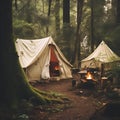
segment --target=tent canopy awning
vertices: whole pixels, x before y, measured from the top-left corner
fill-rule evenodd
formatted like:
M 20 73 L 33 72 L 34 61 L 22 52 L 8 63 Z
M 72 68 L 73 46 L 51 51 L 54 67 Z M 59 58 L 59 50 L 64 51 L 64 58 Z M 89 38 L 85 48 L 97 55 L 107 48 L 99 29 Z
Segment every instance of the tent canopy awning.
M 81 64 L 85 63 L 86 61 L 86 63 L 91 61 L 95 61 L 103 63 L 108 63 L 118 61 L 120 61 L 120 57 L 113 52 L 107 45 L 103 40 L 99 45 L 94 51 L 93 53 L 92 53 L 87 57 L 81 61 Z
M 46 48 L 47 47 L 50 45 L 54 45 L 54 46 L 58 52 L 65 63 L 70 65 L 71 66 L 72 66 L 67 60 L 62 53 L 59 48 L 58 48 L 56 44 L 53 40 L 51 36 L 49 37 L 48 37 L 40 39 L 27 40 L 25 39 L 17 39 L 15 43 L 17 51 L 19 58 L 20 63 L 22 67 L 22 68 L 26 68 L 35 62 L 39 57 L 40 56 L 44 53 L 43 52 Z

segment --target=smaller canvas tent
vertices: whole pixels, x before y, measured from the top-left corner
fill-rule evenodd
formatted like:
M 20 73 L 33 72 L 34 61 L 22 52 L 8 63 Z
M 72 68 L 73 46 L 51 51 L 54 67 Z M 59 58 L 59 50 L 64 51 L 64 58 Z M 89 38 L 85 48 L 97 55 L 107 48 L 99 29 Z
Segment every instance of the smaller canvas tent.
M 101 64 L 104 63 L 109 63 L 113 62 L 120 61 L 120 57 L 115 54 L 106 44 L 103 40 L 99 45 L 94 51 L 94 52 L 87 57 L 81 61 L 81 68 L 89 67 L 93 68 L 91 67 L 101 67 Z
M 72 65 L 69 63 L 60 50 L 53 40 L 52 37 L 47 37 L 45 38 L 32 40 L 18 39 L 17 39 L 15 43 L 17 52 L 18 54 L 20 63 L 22 68 L 24 68 L 24 69 L 29 81 L 34 80 L 46 79 L 50 79 L 52 77 L 56 77 L 54 78 L 61 79 L 70 78 L 72 77 L 71 72 Z

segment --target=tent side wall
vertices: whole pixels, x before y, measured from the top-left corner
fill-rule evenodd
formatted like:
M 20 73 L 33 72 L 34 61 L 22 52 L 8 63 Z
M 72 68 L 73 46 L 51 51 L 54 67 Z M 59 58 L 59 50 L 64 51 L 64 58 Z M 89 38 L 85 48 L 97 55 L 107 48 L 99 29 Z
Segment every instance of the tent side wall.
M 81 61 L 81 68 L 86 68 L 87 67 L 94 68 L 99 67 L 100 69 L 101 65 L 101 63 L 102 62 L 93 60 L 90 60 L 86 61 Z
M 36 80 L 40 80 L 41 78 L 45 79 L 49 79 L 50 78 L 49 69 L 49 59 L 50 61 L 49 52 L 49 47 L 46 46 L 46 47 L 43 52 L 39 57 L 33 64 L 26 68 L 26 74 L 29 80 L 29 81 Z

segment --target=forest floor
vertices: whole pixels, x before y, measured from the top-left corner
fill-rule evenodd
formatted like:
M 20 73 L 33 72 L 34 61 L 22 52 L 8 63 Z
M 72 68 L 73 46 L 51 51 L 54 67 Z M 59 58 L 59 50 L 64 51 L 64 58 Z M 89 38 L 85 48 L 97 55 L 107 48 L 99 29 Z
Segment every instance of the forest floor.
M 54 105 L 50 105 L 42 107 L 37 107 L 33 109 L 30 115 L 30 120 L 89 120 L 90 118 L 94 113 L 97 110 L 108 102 L 104 96 L 105 95 L 98 95 L 97 91 L 94 89 L 82 89 L 75 86 L 73 88 L 72 84 L 72 80 L 63 80 L 54 82 L 50 81 L 49 83 L 40 83 L 34 84 L 34 87 L 39 89 L 40 90 L 48 91 L 51 92 L 65 95 L 70 101 L 69 101 L 62 105 L 60 104 Z

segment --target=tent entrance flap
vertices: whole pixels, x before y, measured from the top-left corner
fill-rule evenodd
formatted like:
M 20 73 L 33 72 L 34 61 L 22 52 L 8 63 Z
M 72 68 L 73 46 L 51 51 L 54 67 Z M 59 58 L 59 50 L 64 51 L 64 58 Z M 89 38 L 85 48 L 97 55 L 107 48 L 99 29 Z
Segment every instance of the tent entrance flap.
M 50 77 L 53 77 L 60 76 L 60 69 L 59 62 L 56 55 L 54 49 L 55 51 L 55 49 L 53 45 L 50 45 L 50 64 L 49 69 L 50 73 Z

